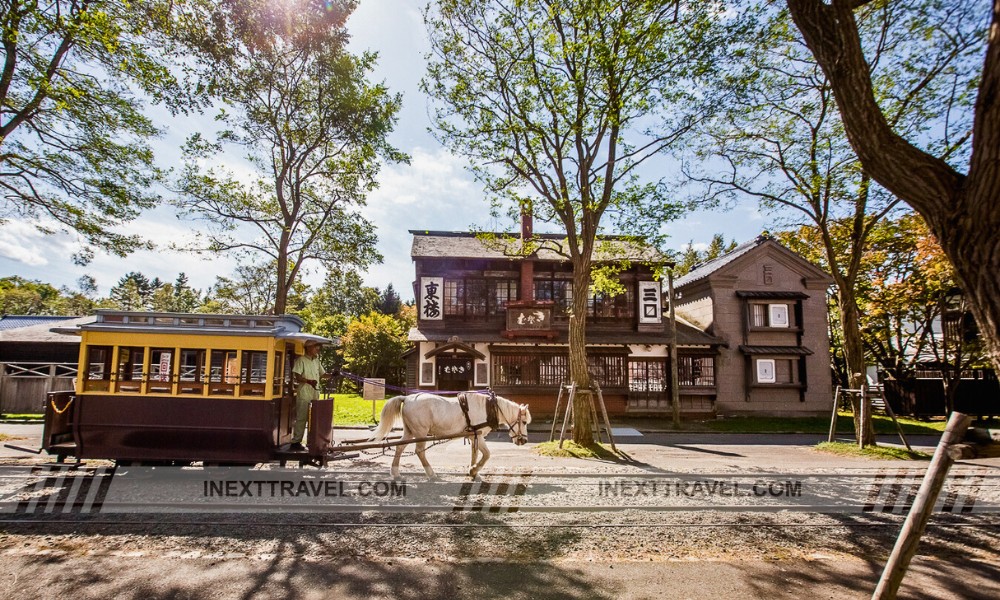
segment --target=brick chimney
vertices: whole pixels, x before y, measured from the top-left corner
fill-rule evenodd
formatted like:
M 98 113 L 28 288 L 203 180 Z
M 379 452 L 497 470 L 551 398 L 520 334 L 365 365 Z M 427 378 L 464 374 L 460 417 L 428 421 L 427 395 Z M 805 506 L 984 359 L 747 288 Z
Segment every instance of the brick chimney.
M 520 275 L 520 295 L 519 300 L 524 301 L 534 301 L 534 296 L 533 289 L 534 261 L 526 255 L 522 255 Z M 533 217 L 531 204 L 528 203 L 522 206 L 521 215 L 521 241 L 522 251 L 533 235 Z

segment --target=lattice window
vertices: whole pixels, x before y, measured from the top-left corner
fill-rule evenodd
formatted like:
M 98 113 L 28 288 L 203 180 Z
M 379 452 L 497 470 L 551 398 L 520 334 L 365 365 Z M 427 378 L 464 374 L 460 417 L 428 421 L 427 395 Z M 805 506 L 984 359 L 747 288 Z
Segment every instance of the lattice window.
M 690 356 L 680 355 L 678 358 L 678 385 L 683 386 L 715 386 L 714 363 L 714 357 L 708 356 Z
M 625 388 L 628 384 L 627 357 L 624 355 L 588 355 L 588 369 L 592 377 L 599 383 L 602 388 Z

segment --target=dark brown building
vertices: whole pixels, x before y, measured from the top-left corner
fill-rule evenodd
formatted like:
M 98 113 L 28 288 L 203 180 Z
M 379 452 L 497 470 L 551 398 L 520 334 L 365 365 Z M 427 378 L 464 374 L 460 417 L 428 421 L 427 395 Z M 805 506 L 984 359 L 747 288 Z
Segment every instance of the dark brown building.
M 535 414 L 551 413 L 561 384 L 568 382 L 568 309 L 572 301 L 571 266 L 559 248 L 564 236 L 540 235 L 541 247 L 525 256 L 520 239 L 514 235 L 480 236 L 466 232 L 411 231 L 416 275 L 414 286 L 419 321 L 408 337 L 415 347 L 407 354 L 407 388 L 448 391 L 490 388 L 506 397 L 529 404 Z M 681 411 L 686 417 L 746 414 L 825 414 L 830 402 L 831 382 L 824 292 L 831 279 L 816 267 L 770 239 L 758 238 L 678 279 L 678 377 Z M 630 259 L 632 266 L 619 275 L 625 292 L 614 297 L 595 293 L 588 301 L 587 327 L 588 359 L 611 414 L 666 415 L 671 412 L 666 316 L 663 308 L 664 286 L 653 275 L 664 258 L 631 246 L 625 238 L 607 237 L 600 242 L 596 263 Z M 522 238 L 531 237 L 530 223 L 522 224 Z

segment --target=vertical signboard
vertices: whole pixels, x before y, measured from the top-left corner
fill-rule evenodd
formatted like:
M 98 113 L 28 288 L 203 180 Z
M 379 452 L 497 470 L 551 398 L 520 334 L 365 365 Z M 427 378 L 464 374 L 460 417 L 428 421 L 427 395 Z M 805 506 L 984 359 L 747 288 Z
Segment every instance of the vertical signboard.
M 640 323 L 661 323 L 661 286 L 659 281 L 640 281 L 638 284 L 638 311 Z
M 442 298 L 443 290 L 443 277 L 421 277 L 420 282 L 419 298 L 420 314 L 420 320 L 443 320 L 443 302 Z

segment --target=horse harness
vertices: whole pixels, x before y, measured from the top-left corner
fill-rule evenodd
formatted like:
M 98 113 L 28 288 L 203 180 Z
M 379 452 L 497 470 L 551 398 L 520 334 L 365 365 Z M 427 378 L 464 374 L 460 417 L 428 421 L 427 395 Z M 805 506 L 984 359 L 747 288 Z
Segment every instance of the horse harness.
M 462 410 L 467 424 L 466 431 L 470 433 L 475 433 L 484 428 L 488 428 L 495 430 L 499 428 L 498 405 L 496 395 L 492 390 L 488 390 L 485 406 L 486 414 L 486 422 L 473 425 L 470 418 L 468 401 L 466 393 L 462 393 L 458 394 L 457 399 Z

